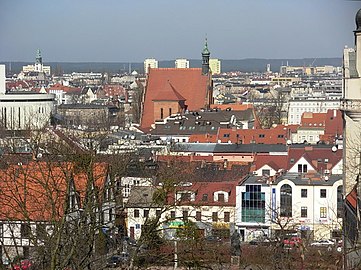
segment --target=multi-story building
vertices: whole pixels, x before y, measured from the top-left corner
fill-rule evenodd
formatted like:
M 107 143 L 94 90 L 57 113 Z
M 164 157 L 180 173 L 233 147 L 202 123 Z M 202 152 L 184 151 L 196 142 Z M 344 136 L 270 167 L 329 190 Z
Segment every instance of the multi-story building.
M 310 174 L 289 173 L 274 178 L 270 178 L 266 176 L 249 176 L 237 188 L 236 219 L 236 227 L 240 234 L 243 241 L 250 241 L 255 238 L 262 237 L 270 238 L 278 236 L 283 236 L 296 233 L 303 238 L 314 239 L 329 239 L 336 235 L 340 235 L 342 211 L 342 175 L 323 176 L 318 174 Z
M 175 68 L 189 68 L 189 61 L 186 59 L 176 59 L 175 62 Z
M 321 113 L 325 113 L 329 110 L 334 109 L 340 109 L 340 102 L 338 99 L 314 98 L 295 99 L 297 98 L 289 100 L 288 119 L 288 124 L 300 124 L 302 115 L 304 112 Z
M 221 61 L 218 59 L 210 59 L 209 62 L 209 66 L 212 73 L 213 74 L 220 74 L 221 72 Z
M 148 74 L 149 70 L 149 68 L 158 68 L 158 61 L 156 59 L 152 58 L 148 59 L 145 59 L 144 64 L 144 73 L 147 74 Z

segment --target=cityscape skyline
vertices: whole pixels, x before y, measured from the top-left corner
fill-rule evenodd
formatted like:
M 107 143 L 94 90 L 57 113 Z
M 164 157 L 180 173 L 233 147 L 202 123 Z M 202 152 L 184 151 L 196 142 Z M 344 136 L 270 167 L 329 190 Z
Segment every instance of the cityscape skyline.
M 344 46 L 353 46 L 354 42 L 349 33 L 354 30 L 354 23 L 351 19 L 361 4 L 355 1 L 321 0 L 315 2 L 308 0 L 296 3 L 283 0 L 272 1 L 272 4 L 265 0 L 235 2 L 237 1 L 171 1 L 160 0 L 152 1 L 121 1 L 109 0 L 105 2 L 91 1 L 80 1 L 72 2 L 68 0 L 50 4 L 48 1 L 40 0 L 30 2 L 22 0 L 16 2 L 4 1 L 0 3 L 0 37 L 0 61 L 33 61 L 36 49 L 40 48 L 45 62 L 119 62 L 141 62 L 146 58 L 155 58 L 159 60 L 167 60 L 179 58 L 200 59 L 200 52 L 207 36 L 212 58 L 227 59 L 266 58 L 287 58 L 291 59 L 311 57 L 341 57 Z M 16 14 L 16 20 L 12 17 Z

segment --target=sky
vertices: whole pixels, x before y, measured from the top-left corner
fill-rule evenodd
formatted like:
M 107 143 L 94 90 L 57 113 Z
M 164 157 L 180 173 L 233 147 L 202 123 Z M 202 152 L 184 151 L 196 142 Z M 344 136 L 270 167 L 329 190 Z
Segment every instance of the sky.
M 341 57 L 345 45 L 350 47 L 354 46 L 355 14 L 361 6 L 361 1 L 332 0 L 159 0 L 33 0 L 0 0 L 0 61 L 25 61 L 34 62 L 37 48 L 41 50 L 44 62 L 141 62 L 146 58 L 155 58 L 159 60 L 172 60 L 177 58 L 200 59 L 206 36 L 212 58 L 227 59 L 262 58 L 280 59 L 331 57 Z

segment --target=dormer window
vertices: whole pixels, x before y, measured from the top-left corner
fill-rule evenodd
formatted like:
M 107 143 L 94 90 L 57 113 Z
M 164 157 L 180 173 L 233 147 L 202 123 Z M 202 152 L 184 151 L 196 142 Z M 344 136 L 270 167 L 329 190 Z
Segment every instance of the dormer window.
M 181 200 L 182 202 L 186 201 L 190 201 L 191 198 L 191 194 L 187 192 L 185 193 L 181 193 Z

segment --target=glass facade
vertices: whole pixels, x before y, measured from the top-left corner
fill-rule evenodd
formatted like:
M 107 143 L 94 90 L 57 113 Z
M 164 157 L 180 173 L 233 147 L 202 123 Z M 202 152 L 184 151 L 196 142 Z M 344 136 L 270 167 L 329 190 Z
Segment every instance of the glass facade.
M 261 191 L 261 185 L 246 185 L 246 192 L 242 192 L 242 222 L 253 222 L 264 223 L 265 221 L 265 193 Z

